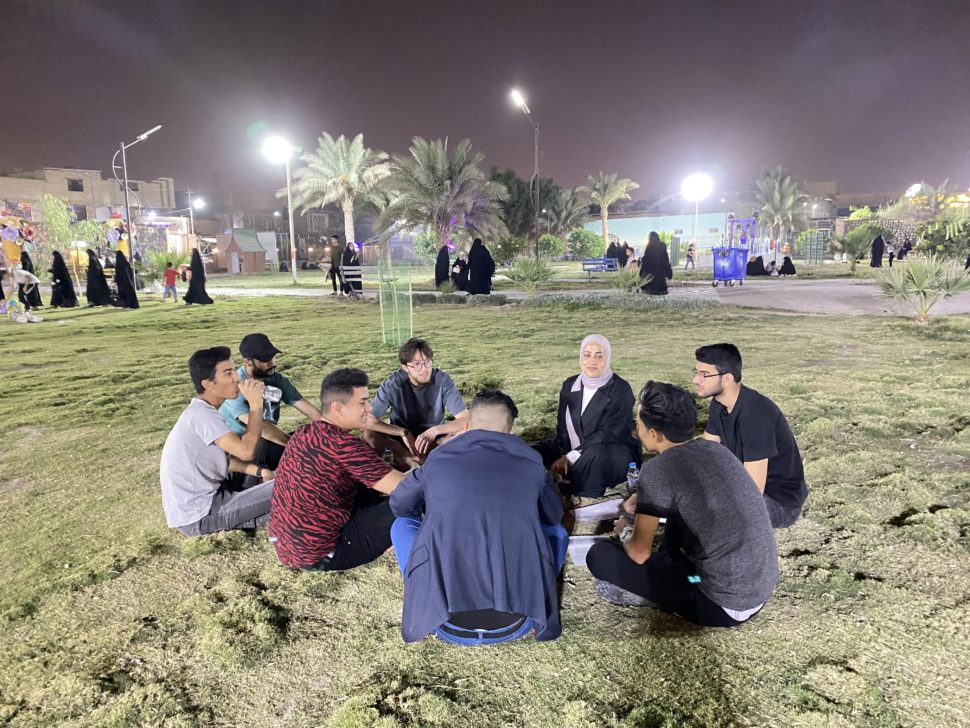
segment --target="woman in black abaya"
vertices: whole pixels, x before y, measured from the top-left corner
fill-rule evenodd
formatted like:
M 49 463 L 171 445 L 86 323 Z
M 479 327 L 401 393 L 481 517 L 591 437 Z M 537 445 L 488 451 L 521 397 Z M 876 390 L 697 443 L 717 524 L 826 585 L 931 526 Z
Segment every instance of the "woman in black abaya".
M 605 260 L 610 258 L 619 260 L 617 246 L 614 242 L 610 242 L 608 246 L 604 255 Z
M 469 275 L 469 284 L 468 289 L 470 294 L 490 294 L 492 286 L 492 278 L 495 272 L 495 265 L 494 260 L 489 251 L 483 244 L 480 238 L 475 238 L 468 255 Z
M 186 305 L 199 304 L 206 305 L 214 303 L 208 295 L 205 288 L 205 273 L 203 263 L 201 257 L 197 248 L 192 250 L 192 255 L 190 267 L 191 276 L 188 289 L 183 298 Z
M 115 266 L 115 278 L 118 290 L 117 305 L 126 308 L 139 308 L 139 304 L 133 278 L 133 272 L 130 264 L 122 251 L 116 251 Z
M 640 277 L 644 278 L 650 274 L 651 280 L 640 288 L 645 292 L 652 295 L 664 295 L 668 294 L 667 280 L 672 278 L 672 270 L 666 246 L 660 239 L 656 232 L 652 231 L 649 235 L 648 242 L 640 262 Z
M 468 270 L 468 263 L 466 253 L 460 250 L 451 270 L 451 278 L 458 291 L 467 291 L 469 279 Z
M 112 305 L 111 293 L 100 262 L 92 250 L 87 250 L 88 262 L 86 288 L 85 294 L 88 302 L 88 306 L 101 306 Z
M 28 302 L 31 309 L 35 309 L 43 306 L 42 300 L 40 295 L 39 286 L 35 285 L 27 295 Z M 32 261 L 27 251 L 23 250 L 21 253 L 21 267 L 28 272 L 36 275 Z
M 756 258 L 748 262 L 746 269 L 746 277 L 768 276 L 768 274 L 764 265 L 763 256 L 757 256 Z
M 871 244 L 871 252 L 870 267 L 877 268 L 882 268 L 882 260 L 885 248 L 885 242 L 883 236 L 880 234 L 874 238 Z
M 790 257 L 791 256 L 784 256 L 783 263 L 779 270 L 779 274 L 783 276 L 796 275 L 796 270 Z
M 52 254 L 52 265 L 50 271 L 52 278 L 52 291 L 50 305 L 54 307 L 60 307 L 69 308 L 78 306 L 78 301 L 72 280 L 62 255 L 55 250 Z
M 444 244 L 439 251 L 436 259 L 435 270 L 435 287 L 439 289 L 441 285 L 449 280 L 450 258 L 447 244 Z

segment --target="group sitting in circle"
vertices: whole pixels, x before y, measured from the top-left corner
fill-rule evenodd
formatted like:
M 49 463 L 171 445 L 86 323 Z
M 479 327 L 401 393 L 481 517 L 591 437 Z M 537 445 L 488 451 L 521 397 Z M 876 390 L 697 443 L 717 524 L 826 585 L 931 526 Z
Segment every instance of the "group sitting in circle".
M 399 366 L 371 395 L 367 373 L 357 368 L 336 368 L 323 378 L 317 408 L 276 367 L 281 353 L 263 333 L 244 336 L 239 348 L 243 363 L 238 369 L 227 346 L 197 350 L 189 360 L 189 373 L 197 393 L 179 417 L 162 450 L 160 473 L 163 505 L 168 525 L 188 536 L 264 527 L 282 565 L 301 571 L 343 571 L 370 563 L 393 547 L 404 583 L 402 636 L 409 643 L 432 635 L 455 644 L 491 644 L 533 635 L 540 641 L 560 636 L 557 583 L 569 545 L 565 508 L 605 495 L 642 463 L 634 493 L 622 502 L 612 538 L 596 543 L 585 557 L 598 595 L 611 603 L 672 612 L 695 624 L 716 627 L 741 626 L 764 607 L 779 580 L 774 528 L 788 528 L 799 518 L 807 495 L 801 456 L 783 413 L 772 400 L 741 383 L 741 353 L 730 343 L 702 346 L 694 352 L 693 384 L 697 397 L 712 399 L 706 430 L 696 438 L 698 408 L 693 393 L 672 384 L 647 380 L 636 397 L 629 383 L 613 372 L 611 343 L 601 335 L 586 336 L 579 347 L 579 371 L 561 384 L 554 439 L 530 445 L 512 432 L 519 409 L 508 395 L 492 388 L 477 392 L 468 407 L 451 376 L 435 366 L 429 342 L 412 338 L 399 348 Z M 289 434 L 279 426 L 281 403 L 293 407 L 310 420 Z

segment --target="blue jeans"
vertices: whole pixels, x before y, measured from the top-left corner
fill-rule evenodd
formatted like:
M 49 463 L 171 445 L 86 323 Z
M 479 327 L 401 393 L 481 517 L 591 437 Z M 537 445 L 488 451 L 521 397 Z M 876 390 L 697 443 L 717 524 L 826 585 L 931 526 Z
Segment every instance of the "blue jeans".
M 397 517 L 391 527 L 391 540 L 403 576 L 414 541 L 423 519 L 410 517 Z M 500 637 L 488 636 L 493 633 L 508 633 L 507 629 L 490 631 L 486 630 L 476 630 L 477 634 L 474 638 L 462 638 L 439 629 L 434 632 L 442 640 L 450 643 L 466 645 L 484 645 L 515 640 L 528 635 L 534 627 L 532 618 L 526 617 L 521 626 L 510 634 L 504 634 Z M 554 563 L 558 572 L 564 566 L 569 539 L 568 531 L 560 524 L 550 525 L 542 524 L 541 527 L 548 540 L 553 551 Z M 454 631 L 461 629 L 449 624 Z
M 170 292 L 171 293 L 175 302 L 177 302 L 178 298 L 177 290 L 175 285 L 169 286 L 165 285 L 163 293 L 163 303 L 167 298 Z

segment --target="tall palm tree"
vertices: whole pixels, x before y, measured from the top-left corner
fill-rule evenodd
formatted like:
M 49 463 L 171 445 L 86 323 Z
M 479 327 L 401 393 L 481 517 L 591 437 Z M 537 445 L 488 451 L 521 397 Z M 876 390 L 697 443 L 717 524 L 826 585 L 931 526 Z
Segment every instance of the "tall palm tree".
M 608 175 L 600 172 L 598 177 L 589 176 L 587 185 L 581 186 L 577 191 L 588 195 L 593 203 L 599 205 L 602 225 L 602 233 L 605 245 L 609 244 L 608 222 L 609 206 L 617 202 L 630 200 L 629 191 L 639 188 L 639 184 L 627 178 L 618 179 L 616 173 Z
M 294 172 L 294 206 L 302 212 L 339 202 L 344 216 L 345 241 L 355 241 L 354 214 L 355 202 L 375 202 L 379 191 L 379 183 L 391 172 L 386 152 L 365 148 L 363 141 L 363 134 L 359 134 L 351 140 L 342 135 L 335 139 L 325 132 L 319 137 L 317 150 L 302 155 L 301 160 L 307 164 Z M 286 189 L 277 192 L 278 197 L 285 196 Z
M 550 233 L 559 236 L 564 235 L 574 228 L 582 225 L 589 213 L 589 197 L 578 189 L 562 189 L 547 202 L 543 216 L 543 220 L 546 224 Z
M 471 151 L 471 142 L 465 138 L 450 151 L 447 139 L 429 140 L 414 136 L 408 155 L 394 155 L 389 176 L 385 182 L 387 201 L 379 217 L 378 228 L 387 231 L 396 223 L 406 229 L 422 226 L 434 234 L 436 250 L 448 239 L 457 237 L 463 239 L 473 236 L 501 236 L 507 232 L 501 218 L 501 203 L 509 193 L 502 183 L 487 179 L 479 167 L 484 155 Z
M 806 199 L 799 189 L 797 183 L 785 167 L 779 165 L 773 169 L 765 169 L 755 181 L 756 187 L 755 197 L 760 207 L 761 222 L 773 233 L 777 229 L 775 252 L 776 259 L 778 248 L 787 242 L 787 233 L 803 222 L 802 204 Z

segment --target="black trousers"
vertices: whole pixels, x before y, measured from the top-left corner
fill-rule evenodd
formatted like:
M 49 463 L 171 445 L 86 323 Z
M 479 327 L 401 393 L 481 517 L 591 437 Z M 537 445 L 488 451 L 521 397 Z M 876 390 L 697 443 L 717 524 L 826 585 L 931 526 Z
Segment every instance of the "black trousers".
M 693 564 L 682 554 L 660 549 L 641 565 L 631 560 L 621 545 L 613 541 L 603 541 L 594 545 L 587 554 L 586 563 L 593 576 L 645 598 L 662 611 L 673 612 L 695 624 L 714 627 L 731 627 L 743 624 L 729 616 L 724 609 L 705 595 L 697 584 L 691 583 L 687 578 L 696 574 Z
M 627 470 L 630 462 L 635 462 L 639 465 L 642 458 L 625 445 L 614 443 L 582 447 L 582 456 L 571 465 L 567 476 L 572 485 L 571 495 L 583 497 L 601 497 L 605 490 L 625 482 Z M 531 446 L 542 456 L 544 465 L 548 468 L 562 453 L 555 441 L 542 441 Z
M 328 270 L 327 277 L 332 283 L 332 289 L 335 294 L 338 290 L 338 283 L 337 279 L 338 275 L 337 270 L 337 266 L 330 265 L 332 267 Z
M 309 570 L 343 571 L 372 562 L 379 557 L 391 547 L 390 527 L 396 518 L 391 511 L 388 499 L 380 494 L 367 488 L 358 496 L 358 508 L 342 530 L 332 557 L 324 558 Z

